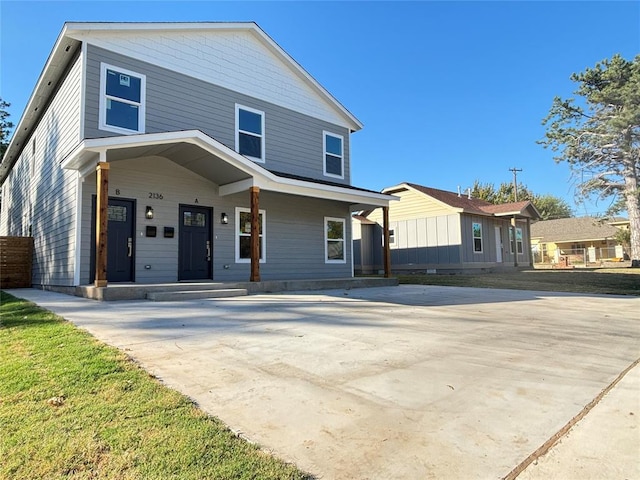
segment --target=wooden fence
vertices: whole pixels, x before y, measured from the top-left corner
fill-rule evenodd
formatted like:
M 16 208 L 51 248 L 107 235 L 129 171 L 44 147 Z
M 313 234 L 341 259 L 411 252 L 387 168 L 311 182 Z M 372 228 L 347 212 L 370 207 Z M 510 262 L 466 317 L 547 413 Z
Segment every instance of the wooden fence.
M 31 287 L 32 275 L 33 237 L 0 237 L 0 288 L 26 288 Z

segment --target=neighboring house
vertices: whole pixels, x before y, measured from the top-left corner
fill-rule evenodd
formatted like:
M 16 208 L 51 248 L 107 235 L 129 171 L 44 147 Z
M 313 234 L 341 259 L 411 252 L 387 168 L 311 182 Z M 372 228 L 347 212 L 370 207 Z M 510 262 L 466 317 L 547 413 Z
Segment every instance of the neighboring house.
M 612 222 L 604 222 L 592 217 L 578 217 L 549 220 L 536 222 L 531 225 L 532 245 L 533 256 L 536 263 L 561 263 L 561 257 L 568 259 L 569 264 L 594 262 L 602 260 L 622 260 L 624 256 L 623 247 L 616 239 L 619 229 L 629 228 L 629 220 L 619 219 Z
M 392 271 L 426 271 L 447 272 L 490 270 L 532 265 L 530 250 L 530 221 L 539 219 L 539 213 L 529 201 L 496 205 L 461 194 L 427 187 L 411 183 L 405 183 L 383 189 L 383 193 L 400 197 L 400 201 L 389 205 L 389 242 Z M 383 225 L 381 208 L 363 212 L 354 218 L 354 247 L 355 269 L 357 273 L 369 273 L 381 270 Z
M 66 23 L 57 39 L 0 166 L 2 193 L 0 236 L 34 236 L 33 284 L 47 286 L 105 285 L 109 282 L 159 283 L 186 280 L 222 281 L 352 277 L 351 214 L 364 208 L 387 207 L 392 196 L 350 186 L 350 135 L 363 125 L 254 23 Z

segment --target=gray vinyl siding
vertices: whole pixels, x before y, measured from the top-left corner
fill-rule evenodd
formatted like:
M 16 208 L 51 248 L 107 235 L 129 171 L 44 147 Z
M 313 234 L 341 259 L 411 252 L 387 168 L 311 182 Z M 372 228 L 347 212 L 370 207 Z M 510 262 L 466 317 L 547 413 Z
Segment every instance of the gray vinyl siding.
M 490 217 L 461 215 L 461 221 L 463 244 L 464 245 L 463 254 L 464 261 L 468 263 L 487 263 L 496 261 L 496 252 L 494 226 L 496 222 Z M 473 223 L 479 223 L 482 227 L 482 252 L 474 252 Z
M 84 138 L 96 138 L 120 135 L 98 129 L 100 70 L 100 63 L 104 62 L 115 67 L 120 67 L 146 76 L 146 134 L 191 129 L 199 130 L 235 150 L 235 103 L 265 112 L 265 150 L 266 162 L 260 165 L 268 170 L 350 184 L 349 139 L 348 129 L 210 83 L 94 46 L 88 45 L 87 77 Z M 323 176 L 323 130 L 344 136 L 344 180 Z
M 267 261 L 259 267 L 262 280 L 281 279 L 343 278 L 352 276 L 351 241 L 351 215 L 347 204 L 328 200 L 297 197 L 293 200 L 291 196 L 270 192 L 263 192 L 260 198 L 260 205 L 267 213 L 266 237 Z M 344 241 L 345 263 L 325 263 L 324 217 L 341 218 L 345 220 L 345 237 Z M 249 278 L 249 264 L 239 264 L 235 267 L 243 271 L 241 278 Z M 249 207 L 249 196 L 247 192 L 237 199 L 244 204 L 238 206 Z M 294 201 L 295 208 L 290 207 Z
M 383 263 L 383 251 L 382 247 L 383 243 L 383 230 L 381 226 L 377 224 L 362 224 L 355 219 L 352 223 L 354 240 L 353 244 L 354 269 L 356 274 L 368 274 L 377 273 L 384 268 Z
M 2 209 L 2 234 L 15 235 L 28 235 L 30 230 L 34 238 L 33 284 L 73 286 L 75 262 L 75 236 L 77 172 L 61 169 L 60 163 L 78 143 L 80 138 L 81 57 L 76 57 L 50 104 L 47 107 L 34 133 L 26 143 L 14 168 L 3 187 L 5 191 Z M 35 155 L 32 149 L 35 138 Z
M 148 157 L 111 163 L 109 190 L 111 197 L 136 200 L 135 265 L 135 281 L 139 283 L 174 282 L 178 280 L 179 205 L 195 205 L 212 208 L 213 248 L 213 281 L 245 281 L 249 279 L 250 267 L 249 263 L 235 263 L 235 207 L 250 207 L 249 191 L 222 197 L 218 196 L 216 185 L 166 159 L 159 157 Z M 348 205 L 334 201 L 290 196 L 268 192 L 260 192 L 260 209 L 266 212 L 266 262 L 259 265 L 262 280 L 351 277 L 350 216 Z M 345 264 L 325 264 L 324 259 L 324 216 L 345 218 L 347 235 L 345 239 L 346 260 Z M 91 241 L 92 216 L 91 200 L 96 191 L 94 173 L 86 178 L 83 190 L 81 284 L 90 283 Z M 158 236 L 150 238 L 145 236 L 146 225 L 157 226 Z M 175 227 L 175 238 L 164 238 L 162 234 L 164 226 Z M 143 218 L 147 204 L 154 208 L 154 217 L 151 221 Z M 149 199 L 150 190 L 163 195 L 162 201 Z M 223 225 L 220 221 L 221 212 L 229 216 L 229 224 Z
M 500 226 L 503 245 L 502 265 L 513 265 L 514 259 L 509 239 L 510 219 L 504 219 L 478 216 L 462 215 L 462 231 L 464 250 L 464 261 L 468 263 L 496 264 L 497 258 L 497 244 L 495 234 L 495 227 Z M 523 236 L 523 253 L 518 254 L 517 260 L 520 266 L 528 265 L 530 261 L 530 253 L 529 249 L 530 241 L 526 221 L 517 221 L 517 227 L 522 228 Z M 483 253 L 477 253 L 473 251 L 473 241 L 472 224 L 476 222 L 481 223 L 482 227 L 483 243 Z

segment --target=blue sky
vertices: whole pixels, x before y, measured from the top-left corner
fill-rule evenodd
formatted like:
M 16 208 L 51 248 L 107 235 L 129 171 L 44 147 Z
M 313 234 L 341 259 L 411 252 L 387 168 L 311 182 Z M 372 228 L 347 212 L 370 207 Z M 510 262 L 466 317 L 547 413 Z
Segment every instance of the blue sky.
M 352 135 L 352 184 L 376 190 L 405 181 L 453 191 L 471 186 L 476 179 L 497 184 L 512 180 L 511 167 L 521 168 L 518 179 L 536 193 L 549 193 L 566 199 L 579 215 L 603 212 L 609 203 L 575 205 L 569 166 L 554 163 L 551 152 L 534 143 L 545 134 L 541 124 L 555 95 L 570 96 L 577 86 L 568 77 L 618 52 L 629 60 L 640 52 L 640 1 L 464 1 L 354 2 L 320 1 L 271 2 L 149 1 L 0 1 L 0 96 L 11 104 L 11 120 L 17 123 L 65 21 L 255 21 L 364 124 L 364 129 Z

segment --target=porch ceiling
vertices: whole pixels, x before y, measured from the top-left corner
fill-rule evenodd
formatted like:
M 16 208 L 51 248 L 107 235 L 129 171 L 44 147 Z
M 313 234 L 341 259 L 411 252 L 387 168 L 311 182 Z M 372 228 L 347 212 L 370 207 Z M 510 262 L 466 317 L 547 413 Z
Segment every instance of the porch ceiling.
M 149 156 L 158 156 L 166 158 L 183 167 L 219 185 L 224 185 L 251 178 L 250 174 L 232 165 L 218 156 L 207 151 L 196 145 L 184 142 L 177 142 L 168 144 L 136 146 L 107 151 L 107 161 L 113 162 Z

